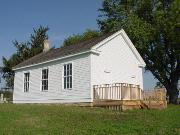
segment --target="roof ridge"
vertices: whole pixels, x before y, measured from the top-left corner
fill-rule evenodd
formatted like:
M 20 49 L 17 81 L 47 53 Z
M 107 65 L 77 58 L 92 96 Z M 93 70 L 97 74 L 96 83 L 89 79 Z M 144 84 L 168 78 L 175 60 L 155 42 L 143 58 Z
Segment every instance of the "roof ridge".
M 78 42 L 77 43 L 65 46 L 62 46 L 58 48 L 52 49 L 46 52 L 42 52 L 24 61 L 20 63 L 14 67 L 12 68 L 15 70 L 24 67 L 37 64 L 40 63 L 55 59 L 63 57 L 69 55 L 90 50 L 93 46 L 102 41 L 114 33 L 109 33 L 96 37 L 86 40 Z
M 102 35 L 95 37 L 87 39 L 88 40 L 78 41 L 78 42 L 67 45 L 63 45 L 62 43 L 62 47 L 65 47 L 74 45 L 79 44 L 90 41 L 100 38 L 106 35 L 105 33 L 104 35 Z

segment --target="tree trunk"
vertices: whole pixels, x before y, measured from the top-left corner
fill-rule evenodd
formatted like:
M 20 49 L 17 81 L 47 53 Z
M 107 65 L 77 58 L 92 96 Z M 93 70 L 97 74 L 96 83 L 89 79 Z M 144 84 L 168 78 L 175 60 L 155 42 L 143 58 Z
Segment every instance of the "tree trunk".
M 167 94 L 169 97 L 169 103 L 176 104 L 177 104 L 178 96 L 179 95 L 178 84 L 175 83 L 175 84 L 167 86 L 166 88 L 167 90 Z

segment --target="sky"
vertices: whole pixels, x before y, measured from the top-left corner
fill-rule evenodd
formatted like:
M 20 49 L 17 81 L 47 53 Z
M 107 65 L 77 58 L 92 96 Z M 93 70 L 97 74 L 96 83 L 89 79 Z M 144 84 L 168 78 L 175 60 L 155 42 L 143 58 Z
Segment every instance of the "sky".
M 50 44 L 53 46 L 58 47 L 60 46 L 65 38 L 73 34 L 81 33 L 88 29 L 98 29 L 97 20 L 99 14 L 98 10 L 102 4 L 102 0 L 1 0 L 0 3 L 0 66 L 2 66 L 2 57 L 10 57 L 16 50 L 13 45 L 12 41 L 16 40 L 20 42 L 27 41 L 34 28 L 38 28 L 41 24 L 43 26 L 47 26 L 51 29 L 48 32 Z M 144 75 L 144 89 L 151 89 L 155 86 L 156 81 L 150 72 L 146 72 Z

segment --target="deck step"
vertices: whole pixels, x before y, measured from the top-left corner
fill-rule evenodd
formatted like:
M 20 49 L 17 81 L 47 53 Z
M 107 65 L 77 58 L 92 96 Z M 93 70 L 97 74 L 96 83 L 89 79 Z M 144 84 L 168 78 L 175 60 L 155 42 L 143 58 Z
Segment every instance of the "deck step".
M 149 109 L 149 107 L 145 102 L 141 101 L 141 105 L 140 105 L 142 109 Z

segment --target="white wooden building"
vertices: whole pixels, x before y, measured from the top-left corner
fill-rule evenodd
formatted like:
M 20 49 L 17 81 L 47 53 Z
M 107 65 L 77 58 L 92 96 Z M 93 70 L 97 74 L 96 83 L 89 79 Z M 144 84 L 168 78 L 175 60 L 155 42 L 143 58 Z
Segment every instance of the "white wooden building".
M 124 83 L 138 85 L 143 90 L 143 68 L 146 66 L 142 58 L 126 34 L 124 30 L 120 30 L 120 31 L 93 39 L 72 45 L 67 46 L 52 50 L 48 50 L 48 44 L 49 43 L 45 42 L 45 48 L 44 52 L 33 57 L 21 63 L 13 68 L 15 72 L 14 86 L 13 101 L 15 103 L 66 103 L 93 102 L 94 93 L 93 88 L 94 85 L 108 84 L 119 83 Z

